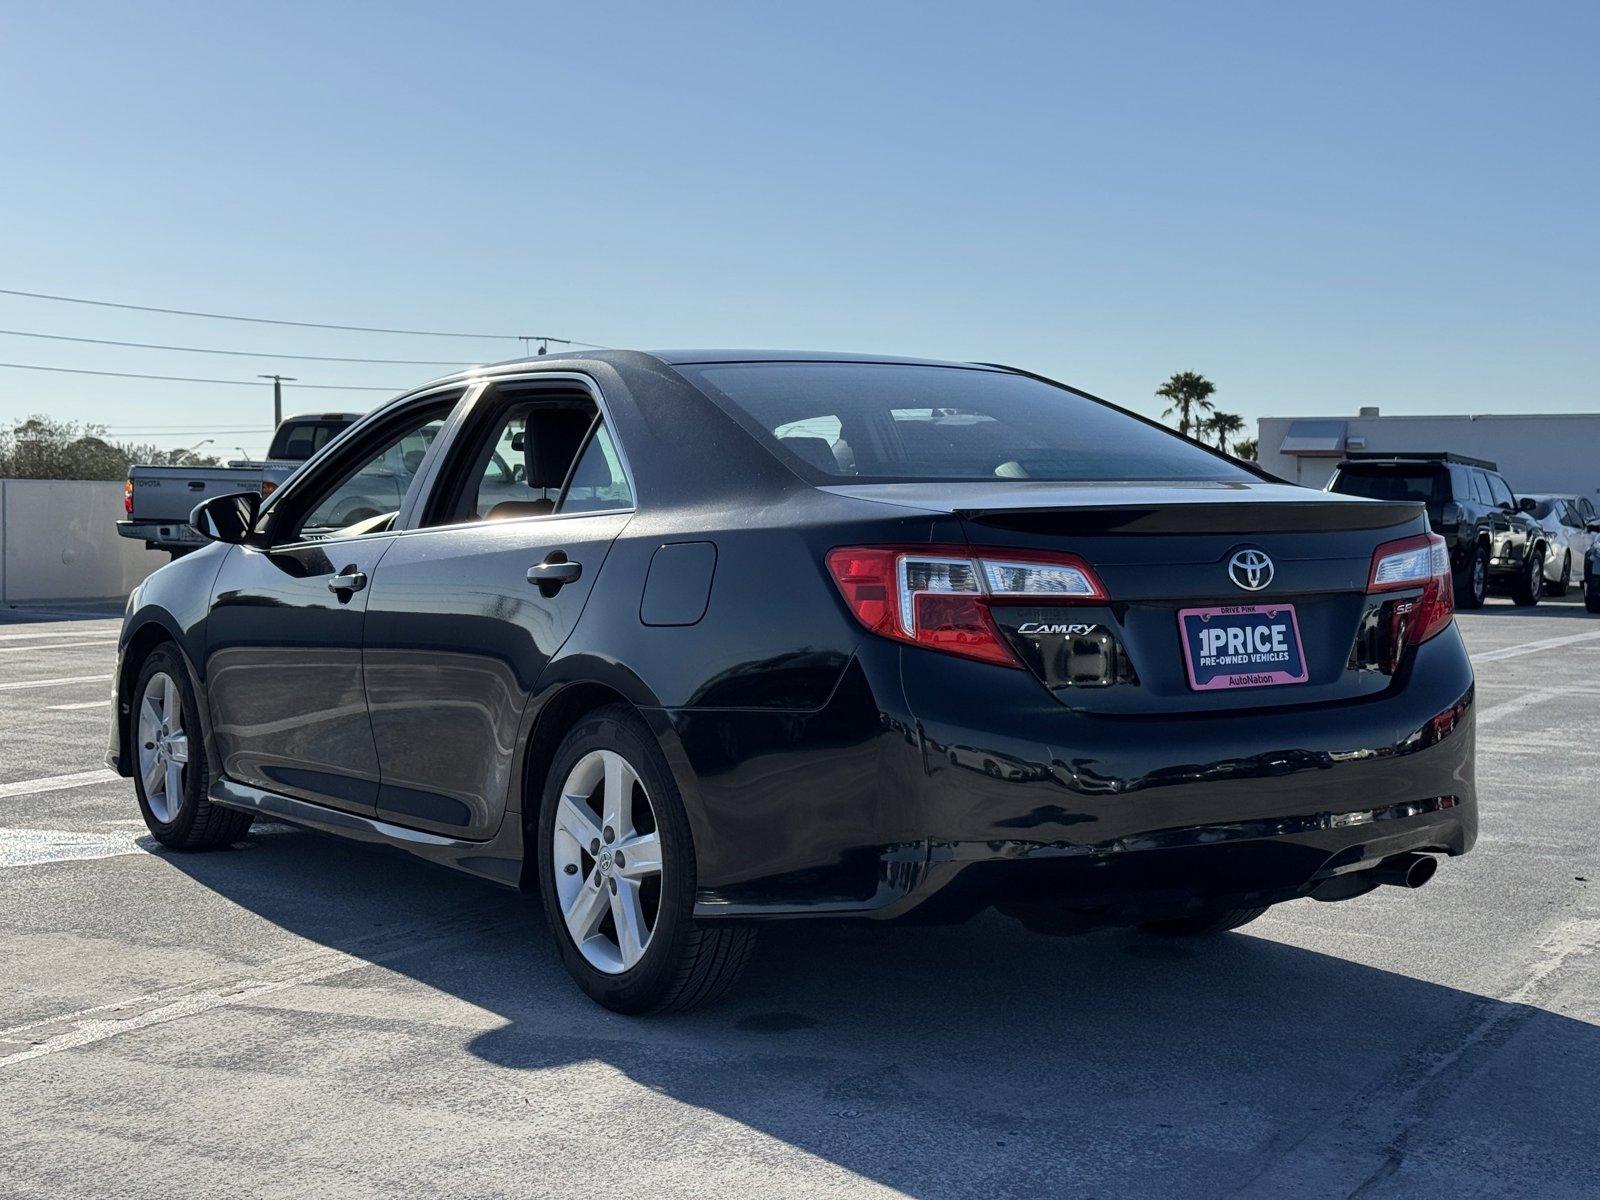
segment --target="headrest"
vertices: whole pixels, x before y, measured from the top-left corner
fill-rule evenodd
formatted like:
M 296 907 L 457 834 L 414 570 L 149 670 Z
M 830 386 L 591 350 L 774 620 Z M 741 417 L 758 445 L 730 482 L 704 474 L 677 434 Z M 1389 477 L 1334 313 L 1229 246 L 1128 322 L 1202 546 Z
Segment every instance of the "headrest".
M 576 409 L 536 406 L 530 410 L 526 418 L 523 450 L 526 469 L 526 485 L 533 489 L 560 488 L 594 417 L 592 413 Z

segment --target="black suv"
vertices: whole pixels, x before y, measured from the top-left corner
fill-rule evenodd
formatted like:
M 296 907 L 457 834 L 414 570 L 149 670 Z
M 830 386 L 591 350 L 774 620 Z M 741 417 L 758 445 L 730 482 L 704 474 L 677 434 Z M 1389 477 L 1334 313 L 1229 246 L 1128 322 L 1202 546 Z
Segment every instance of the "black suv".
M 1506 591 L 1518 605 L 1537 605 L 1543 593 L 1544 559 L 1549 550 L 1541 526 L 1520 505 L 1494 463 L 1443 452 L 1351 454 L 1339 463 L 1326 491 L 1386 500 L 1409 500 L 1426 505 L 1431 526 L 1448 544 L 1457 608 L 1478 608 L 1491 587 Z

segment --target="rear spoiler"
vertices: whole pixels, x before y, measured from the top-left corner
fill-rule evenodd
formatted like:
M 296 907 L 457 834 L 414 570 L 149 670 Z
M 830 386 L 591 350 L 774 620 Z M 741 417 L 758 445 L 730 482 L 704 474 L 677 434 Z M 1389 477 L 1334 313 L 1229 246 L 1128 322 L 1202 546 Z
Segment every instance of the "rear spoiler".
M 1219 504 L 1193 503 L 1133 506 L 1083 506 L 997 509 L 977 507 L 953 509 L 957 515 L 982 525 L 1024 533 L 1069 535 L 1226 533 L 1244 535 L 1255 534 L 1379 530 L 1428 520 L 1425 506 L 1411 502 L 1372 501 L 1363 503 L 1300 501 L 1283 503 Z

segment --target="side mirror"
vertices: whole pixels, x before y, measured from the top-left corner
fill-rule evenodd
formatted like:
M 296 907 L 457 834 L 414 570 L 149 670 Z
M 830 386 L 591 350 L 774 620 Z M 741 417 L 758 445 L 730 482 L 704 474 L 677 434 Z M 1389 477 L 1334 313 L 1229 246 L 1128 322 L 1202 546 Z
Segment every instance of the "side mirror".
M 1593 533 L 1600 533 L 1600 520 L 1591 520 L 1586 525 L 1586 531 Z
M 261 496 L 254 492 L 241 492 L 210 498 L 195 507 L 190 516 L 190 524 L 205 537 L 211 540 L 231 544 L 244 544 L 253 532 L 261 502 Z
M 1531 515 L 1537 507 L 1537 502 L 1528 497 L 1521 497 L 1518 502 L 1518 507 L 1521 511 Z

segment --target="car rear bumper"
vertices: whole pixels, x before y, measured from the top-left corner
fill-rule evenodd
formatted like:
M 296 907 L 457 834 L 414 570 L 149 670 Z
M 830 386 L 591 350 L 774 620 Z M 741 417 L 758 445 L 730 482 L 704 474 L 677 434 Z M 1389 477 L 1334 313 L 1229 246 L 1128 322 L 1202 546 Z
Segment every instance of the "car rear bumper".
M 993 904 L 1052 903 L 1105 923 L 1123 923 L 1202 907 L 1272 902 L 1307 894 L 1322 881 L 1412 849 L 1460 855 L 1472 847 L 1477 832 L 1472 671 L 1454 625 L 1419 649 L 1408 674 L 1383 696 L 1348 703 L 1164 717 L 1097 717 L 1067 710 L 1024 674 L 915 650 L 866 645 L 825 711 L 799 717 L 665 713 L 693 789 L 702 917 L 853 915 L 887 919 L 958 919 Z
M 186 521 L 147 521 L 126 520 L 116 522 L 117 532 L 124 537 L 138 539 L 159 547 L 198 547 L 206 544 L 206 539 Z

